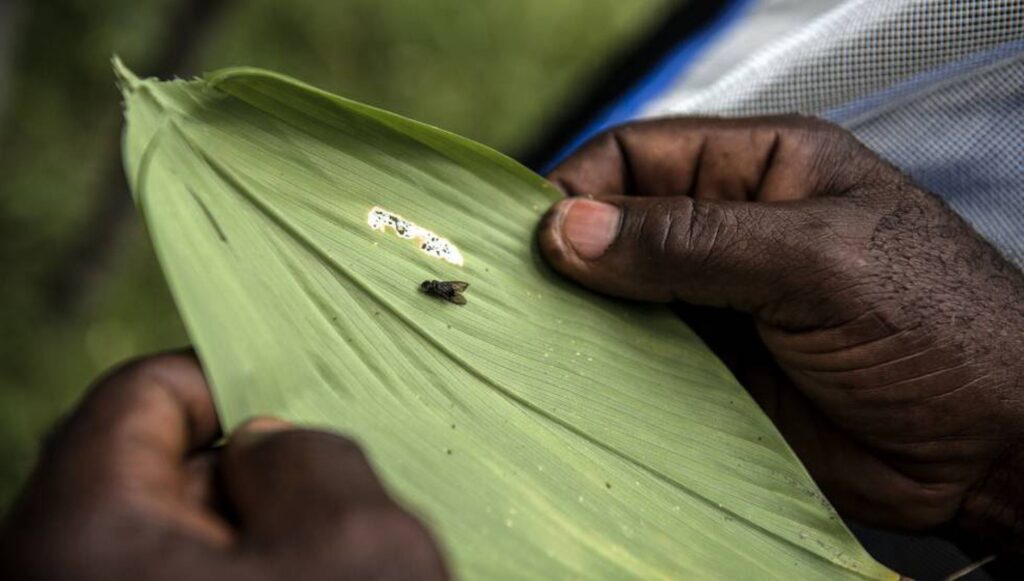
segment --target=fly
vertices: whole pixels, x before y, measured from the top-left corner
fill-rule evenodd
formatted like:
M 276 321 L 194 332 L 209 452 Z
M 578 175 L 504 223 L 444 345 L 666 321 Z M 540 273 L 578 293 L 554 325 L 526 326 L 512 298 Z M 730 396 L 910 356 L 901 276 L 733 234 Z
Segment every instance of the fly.
M 465 305 L 467 301 L 462 294 L 468 287 L 469 283 L 458 281 L 449 281 L 427 280 L 421 283 L 420 290 L 429 295 L 457 305 Z

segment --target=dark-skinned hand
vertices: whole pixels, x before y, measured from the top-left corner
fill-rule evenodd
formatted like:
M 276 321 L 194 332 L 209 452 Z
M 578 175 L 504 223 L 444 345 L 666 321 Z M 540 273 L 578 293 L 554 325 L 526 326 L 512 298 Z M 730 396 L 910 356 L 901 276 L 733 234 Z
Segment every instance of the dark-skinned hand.
M 362 453 L 352 442 L 325 432 L 297 429 L 270 417 L 253 420 L 237 430 L 223 447 L 213 448 L 221 433 L 210 392 L 199 365 L 191 354 L 170 354 L 143 360 L 120 369 L 99 382 L 76 411 L 53 436 L 23 494 L 0 528 L 0 580 L 149 581 L 153 580 L 226 581 L 376 579 L 441 579 L 446 576 L 440 554 L 425 528 L 387 496 Z
M 554 268 L 590 289 L 633 300 L 685 304 L 684 315 L 729 365 L 776 424 L 841 513 L 866 524 L 910 530 L 949 529 L 986 538 L 1005 549 L 1022 550 L 1024 517 L 1024 278 L 940 200 L 920 188 L 841 129 L 806 117 L 741 119 L 672 119 L 630 124 L 600 135 L 559 166 L 548 178 L 571 197 L 552 207 L 539 231 L 540 247 Z

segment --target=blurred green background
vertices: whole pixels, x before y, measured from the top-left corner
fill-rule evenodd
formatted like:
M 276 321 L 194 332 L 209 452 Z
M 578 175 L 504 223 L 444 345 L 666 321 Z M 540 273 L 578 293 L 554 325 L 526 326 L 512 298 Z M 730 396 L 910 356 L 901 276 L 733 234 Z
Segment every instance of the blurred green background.
M 188 343 L 141 224 L 125 191 L 119 163 L 121 108 L 108 61 L 115 52 L 140 74 L 171 73 L 184 77 L 229 65 L 252 65 L 278 70 L 339 94 L 404 114 L 470 137 L 513 155 L 523 151 L 574 102 L 612 57 L 628 47 L 676 3 L 667 0 L 137 0 L 0 0 L 0 495 L 0 510 L 7 505 L 31 466 L 44 434 L 103 370 L 127 358 Z

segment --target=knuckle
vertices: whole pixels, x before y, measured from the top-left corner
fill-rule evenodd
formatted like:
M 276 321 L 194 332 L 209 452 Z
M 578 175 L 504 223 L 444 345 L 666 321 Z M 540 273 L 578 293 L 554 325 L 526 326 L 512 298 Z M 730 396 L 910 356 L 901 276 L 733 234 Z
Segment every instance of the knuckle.
M 809 264 L 832 276 L 855 275 L 859 276 L 867 262 L 864 250 L 857 245 L 848 243 L 839 236 L 830 224 L 815 221 L 806 224 L 800 229 L 801 243 L 809 259 Z
M 136 359 L 114 368 L 92 385 L 81 405 L 60 419 L 46 436 L 43 445 L 43 458 L 50 459 L 60 456 L 60 451 L 67 444 L 75 441 L 82 436 L 82 430 L 94 432 L 96 422 L 111 415 L 116 409 L 133 408 L 167 396 L 166 391 L 174 389 L 177 384 L 174 378 L 188 365 L 195 365 L 185 355 L 170 353 Z M 110 404 L 117 401 L 117 405 Z
M 852 138 L 851 134 L 844 128 L 831 121 L 816 116 L 795 114 L 788 116 L 788 126 L 799 132 L 803 133 L 810 138 L 822 140 L 842 140 Z
M 814 117 L 794 116 L 785 118 L 782 124 L 786 129 L 788 147 L 796 159 L 803 161 L 816 190 L 826 192 L 849 189 L 852 182 L 848 177 L 861 171 L 865 160 L 874 157 L 854 136 L 845 129 L 829 121 Z
M 150 398 L 166 397 L 169 393 L 179 396 L 194 387 L 192 382 L 182 380 L 188 374 L 196 372 L 196 361 L 187 355 L 175 353 L 166 353 L 133 360 L 121 365 L 99 380 L 90 390 L 91 397 L 85 403 L 86 408 L 99 392 L 106 396 L 113 392 L 129 401 L 146 401 Z
M 827 218 L 806 214 L 798 224 L 783 227 L 786 231 L 778 233 L 776 238 L 794 246 L 792 255 L 802 258 L 798 262 L 802 276 L 809 282 L 818 281 L 814 286 L 821 287 L 835 286 L 840 287 L 864 283 L 867 275 L 866 269 L 869 265 L 866 249 L 862 245 L 851 240 L 837 229 L 837 225 Z
M 612 126 L 602 131 L 594 138 L 594 142 L 599 143 L 604 146 L 615 145 L 616 140 L 622 138 L 629 138 L 636 135 L 638 130 L 646 126 L 651 122 L 647 121 L 632 121 Z
M 837 125 L 829 121 L 816 116 L 797 114 L 780 115 L 778 118 L 783 126 L 795 129 L 815 133 L 846 132 Z
M 620 131 L 620 127 L 613 127 L 603 130 L 593 137 L 591 139 L 587 144 L 596 148 L 603 149 L 614 144 L 615 136 L 616 131 Z
M 854 140 L 853 136 L 844 128 L 830 121 L 815 116 L 796 114 L 787 114 L 766 118 L 767 124 L 780 130 L 783 134 L 791 136 L 797 151 L 807 155 L 813 154 L 823 145 Z
M 639 136 L 648 125 L 644 121 L 636 122 L 634 121 L 621 124 L 611 128 L 607 132 L 612 140 L 630 140 Z
M 805 124 L 798 130 L 796 143 L 797 149 L 804 158 L 814 160 L 819 163 L 839 161 L 835 154 L 846 149 L 852 140 L 847 131 L 822 121 L 809 124 Z
M 886 190 L 885 195 L 889 194 L 893 186 L 903 181 L 901 173 L 858 140 L 855 136 L 844 128 L 823 120 L 819 120 L 803 133 L 796 143 L 802 158 L 808 160 L 810 174 L 821 192 L 834 195 L 869 194 L 879 189 Z
M 160 384 L 167 383 L 169 376 L 180 370 L 186 365 L 193 364 L 185 355 L 173 353 L 164 353 L 136 359 L 129 361 L 114 369 L 102 383 L 111 382 L 129 386 L 142 385 L 155 383 Z
M 621 153 L 619 150 L 619 140 L 624 131 L 629 131 L 628 126 L 615 126 L 600 132 L 584 145 L 574 157 L 581 159 L 585 157 L 603 159 L 607 159 L 609 154 L 617 157 L 621 157 Z
M 822 138 L 843 140 L 850 139 L 852 136 L 846 129 L 828 120 L 812 116 L 803 116 L 805 126 L 809 132 Z

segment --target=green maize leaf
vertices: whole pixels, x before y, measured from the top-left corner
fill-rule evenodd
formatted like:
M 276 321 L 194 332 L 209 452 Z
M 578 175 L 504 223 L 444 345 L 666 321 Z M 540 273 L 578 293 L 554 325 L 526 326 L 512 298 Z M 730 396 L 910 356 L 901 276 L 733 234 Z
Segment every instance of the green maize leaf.
M 714 355 L 668 309 L 604 299 L 562 280 L 545 266 L 532 239 L 539 218 L 560 195 L 541 178 L 495 151 L 443 131 L 331 95 L 274 73 L 250 69 L 227 69 L 194 81 L 141 80 L 115 62 L 128 110 L 124 150 L 128 177 L 174 295 L 213 385 L 220 412 L 229 427 L 254 414 L 273 413 L 302 423 L 336 429 L 359 440 L 391 491 L 425 520 L 441 541 L 454 574 L 467 579 L 532 578 L 893 578 L 894 574 L 872 560 L 846 529 L 771 423 Z M 402 238 L 389 225 L 375 231 L 368 222 L 375 207 L 398 215 L 445 240 Z M 418 290 L 427 279 L 467 281 L 465 307 L 446 302 Z M 447 240 L 457 248 L 465 264 L 431 255 L 420 246 L 442 247 Z

